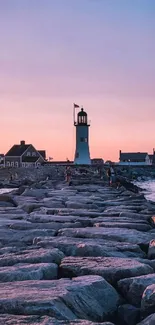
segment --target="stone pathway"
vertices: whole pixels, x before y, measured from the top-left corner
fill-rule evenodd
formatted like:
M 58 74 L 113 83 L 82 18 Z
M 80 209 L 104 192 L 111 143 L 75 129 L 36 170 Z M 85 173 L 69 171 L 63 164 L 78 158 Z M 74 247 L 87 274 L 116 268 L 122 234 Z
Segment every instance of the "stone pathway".
M 68 186 L 62 182 L 42 181 L 10 195 L 1 195 L 0 218 L 0 324 L 13 325 L 22 325 L 26 324 L 35 325 L 57 325 L 61 324 L 76 325 L 138 325 L 154 324 L 155 320 L 155 274 L 155 236 L 154 225 L 155 205 L 146 201 L 142 194 L 136 194 L 122 187 L 118 190 L 100 182 L 96 183 L 88 178 L 87 182 L 81 179 Z

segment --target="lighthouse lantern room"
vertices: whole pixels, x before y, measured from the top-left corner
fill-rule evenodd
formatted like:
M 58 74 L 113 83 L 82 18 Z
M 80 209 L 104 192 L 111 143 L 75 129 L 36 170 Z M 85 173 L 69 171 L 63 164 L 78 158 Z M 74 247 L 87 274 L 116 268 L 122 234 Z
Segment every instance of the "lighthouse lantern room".
M 74 164 L 83 165 L 90 165 L 91 163 L 90 155 L 89 150 L 89 128 L 90 124 L 88 122 L 87 114 L 84 110 L 83 107 L 80 112 L 77 115 L 77 121 L 73 123 L 76 128 L 76 148 L 75 153 Z

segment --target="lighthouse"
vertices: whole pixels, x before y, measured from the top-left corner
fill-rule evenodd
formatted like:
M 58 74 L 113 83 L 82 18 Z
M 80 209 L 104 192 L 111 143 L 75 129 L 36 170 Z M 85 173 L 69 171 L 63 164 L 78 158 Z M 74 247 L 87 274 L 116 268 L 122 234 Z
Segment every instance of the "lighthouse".
M 75 153 L 74 164 L 83 165 L 90 165 L 91 163 L 90 155 L 89 150 L 89 128 L 90 124 L 88 123 L 87 114 L 84 110 L 83 107 L 80 112 L 77 115 L 77 119 L 76 123 L 74 120 L 74 125 L 76 128 L 76 148 Z

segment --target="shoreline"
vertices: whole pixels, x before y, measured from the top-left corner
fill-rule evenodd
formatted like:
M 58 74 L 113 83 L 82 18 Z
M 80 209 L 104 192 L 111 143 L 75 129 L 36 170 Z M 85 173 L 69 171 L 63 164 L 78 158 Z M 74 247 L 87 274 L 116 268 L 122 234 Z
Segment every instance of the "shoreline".
M 108 186 L 106 182 L 91 174 L 74 176 L 69 187 L 60 171 L 55 180 L 49 179 L 37 179 L 29 185 L 23 185 L 16 190 L 8 194 L 0 195 L 0 287 L 1 293 L 0 302 L 1 308 L 0 323 L 15 325 L 32 324 L 43 324 L 46 320 L 50 325 L 69 324 L 93 325 L 106 324 L 126 325 L 145 325 L 142 319 L 153 318 L 155 285 L 155 236 L 154 221 L 155 208 L 154 204 L 146 200 L 141 192 L 137 193 L 122 186 L 118 189 Z M 148 298 L 151 303 L 148 309 Z

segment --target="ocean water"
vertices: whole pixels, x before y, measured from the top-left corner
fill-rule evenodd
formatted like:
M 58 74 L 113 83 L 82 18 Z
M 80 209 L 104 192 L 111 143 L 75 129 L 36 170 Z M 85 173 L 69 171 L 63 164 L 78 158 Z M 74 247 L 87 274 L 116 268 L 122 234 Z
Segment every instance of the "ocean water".
M 155 202 L 155 180 L 150 180 L 146 181 L 136 182 L 135 184 L 141 188 L 142 188 L 144 194 L 147 200 L 149 200 Z

